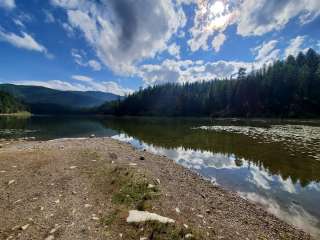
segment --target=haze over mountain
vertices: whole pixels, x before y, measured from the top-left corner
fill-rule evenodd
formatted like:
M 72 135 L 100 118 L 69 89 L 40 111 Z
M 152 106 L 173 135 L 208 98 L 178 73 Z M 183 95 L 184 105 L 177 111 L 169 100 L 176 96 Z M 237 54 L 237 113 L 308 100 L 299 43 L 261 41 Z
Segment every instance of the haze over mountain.
M 8 84 L 0 84 L 0 91 L 6 92 L 19 99 L 34 110 L 41 108 L 41 112 L 45 112 L 46 108 L 48 113 L 54 109 L 60 109 L 60 111 L 70 109 L 76 110 L 79 109 L 96 107 L 106 102 L 116 100 L 122 97 L 111 93 L 100 92 L 96 91 L 62 91 L 43 87 L 35 86 L 28 86 Z

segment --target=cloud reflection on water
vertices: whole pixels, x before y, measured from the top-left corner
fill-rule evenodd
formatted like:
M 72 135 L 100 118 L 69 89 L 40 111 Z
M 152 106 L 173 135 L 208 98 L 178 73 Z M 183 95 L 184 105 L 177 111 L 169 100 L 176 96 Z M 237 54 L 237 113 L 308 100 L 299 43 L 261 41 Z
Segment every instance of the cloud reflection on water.
M 248 193 L 238 192 L 239 195 L 244 198 L 256 203 L 261 206 L 270 213 L 289 223 L 298 227 L 310 233 L 314 236 L 320 237 L 319 220 L 304 210 L 302 206 L 292 203 L 289 207 L 285 209 L 278 204 L 274 199 L 270 198 L 266 198 L 262 196 L 255 193 Z
M 316 236 L 320 236 L 320 216 L 316 217 L 310 214 L 310 209 L 315 210 L 313 206 L 308 206 L 308 200 L 304 203 L 303 194 L 308 194 L 305 196 L 310 197 L 310 192 L 305 193 L 305 191 L 320 193 L 320 184 L 315 182 L 310 183 L 304 189 L 299 182 L 294 183 L 290 177 L 284 178 L 280 175 L 272 175 L 264 168 L 242 158 L 238 159 L 234 154 L 213 153 L 209 151 L 194 150 L 181 147 L 173 148 L 168 148 L 158 147 L 138 140 L 125 134 L 118 134 L 112 138 L 125 142 L 127 142 L 140 149 L 145 149 L 149 152 L 159 155 L 164 155 L 182 165 L 199 173 L 213 182 L 227 188 L 237 192 L 243 197 L 262 206 L 269 212 L 289 223 L 294 225 Z

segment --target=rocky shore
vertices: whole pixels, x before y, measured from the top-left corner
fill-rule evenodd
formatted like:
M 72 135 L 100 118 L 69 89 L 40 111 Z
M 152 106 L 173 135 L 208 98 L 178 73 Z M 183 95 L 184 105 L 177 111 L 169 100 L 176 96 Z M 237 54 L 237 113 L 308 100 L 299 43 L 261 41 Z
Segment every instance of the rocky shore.
M 132 146 L 107 138 L 86 138 L 84 139 L 62 139 L 47 141 L 19 141 L 1 145 L 0 153 L 0 239 L 44 239 L 48 240 L 59 239 L 136 239 L 140 240 L 157 239 L 312 239 L 309 235 L 287 224 L 266 212 L 258 206 L 243 199 L 236 194 L 213 185 L 196 174 L 178 165 L 165 157 L 155 155 L 142 151 L 136 151 Z

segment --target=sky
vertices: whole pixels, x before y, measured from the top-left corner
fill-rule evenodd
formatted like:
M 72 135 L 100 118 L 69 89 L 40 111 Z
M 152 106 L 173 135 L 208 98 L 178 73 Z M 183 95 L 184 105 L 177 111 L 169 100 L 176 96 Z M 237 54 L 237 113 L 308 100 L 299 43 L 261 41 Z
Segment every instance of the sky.
M 169 82 L 180 83 L 226 78 L 234 75 L 240 67 L 245 67 L 249 71 L 290 55 L 296 55 L 300 51 L 305 51 L 310 48 L 320 51 L 320 0 L 314 0 L 27 0 L 0 0 L 0 83 L 8 83 L 43 86 L 60 90 L 101 91 L 124 95 L 145 87 Z

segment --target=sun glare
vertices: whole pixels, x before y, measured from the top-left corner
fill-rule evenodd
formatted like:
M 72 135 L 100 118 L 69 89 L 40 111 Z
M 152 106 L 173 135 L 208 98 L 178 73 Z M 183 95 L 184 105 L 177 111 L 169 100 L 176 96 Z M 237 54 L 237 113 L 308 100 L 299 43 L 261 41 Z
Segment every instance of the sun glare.
M 223 14 L 224 10 L 225 12 L 225 4 L 221 1 L 217 1 L 213 3 L 210 7 L 210 14 L 214 16 L 220 15 Z
M 228 0 L 199 0 L 198 2 L 199 16 L 197 17 L 200 17 L 202 26 L 203 26 L 203 30 L 208 31 L 217 30 L 221 30 L 231 22 L 235 15 L 235 13 L 229 8 L 231 8 Z

